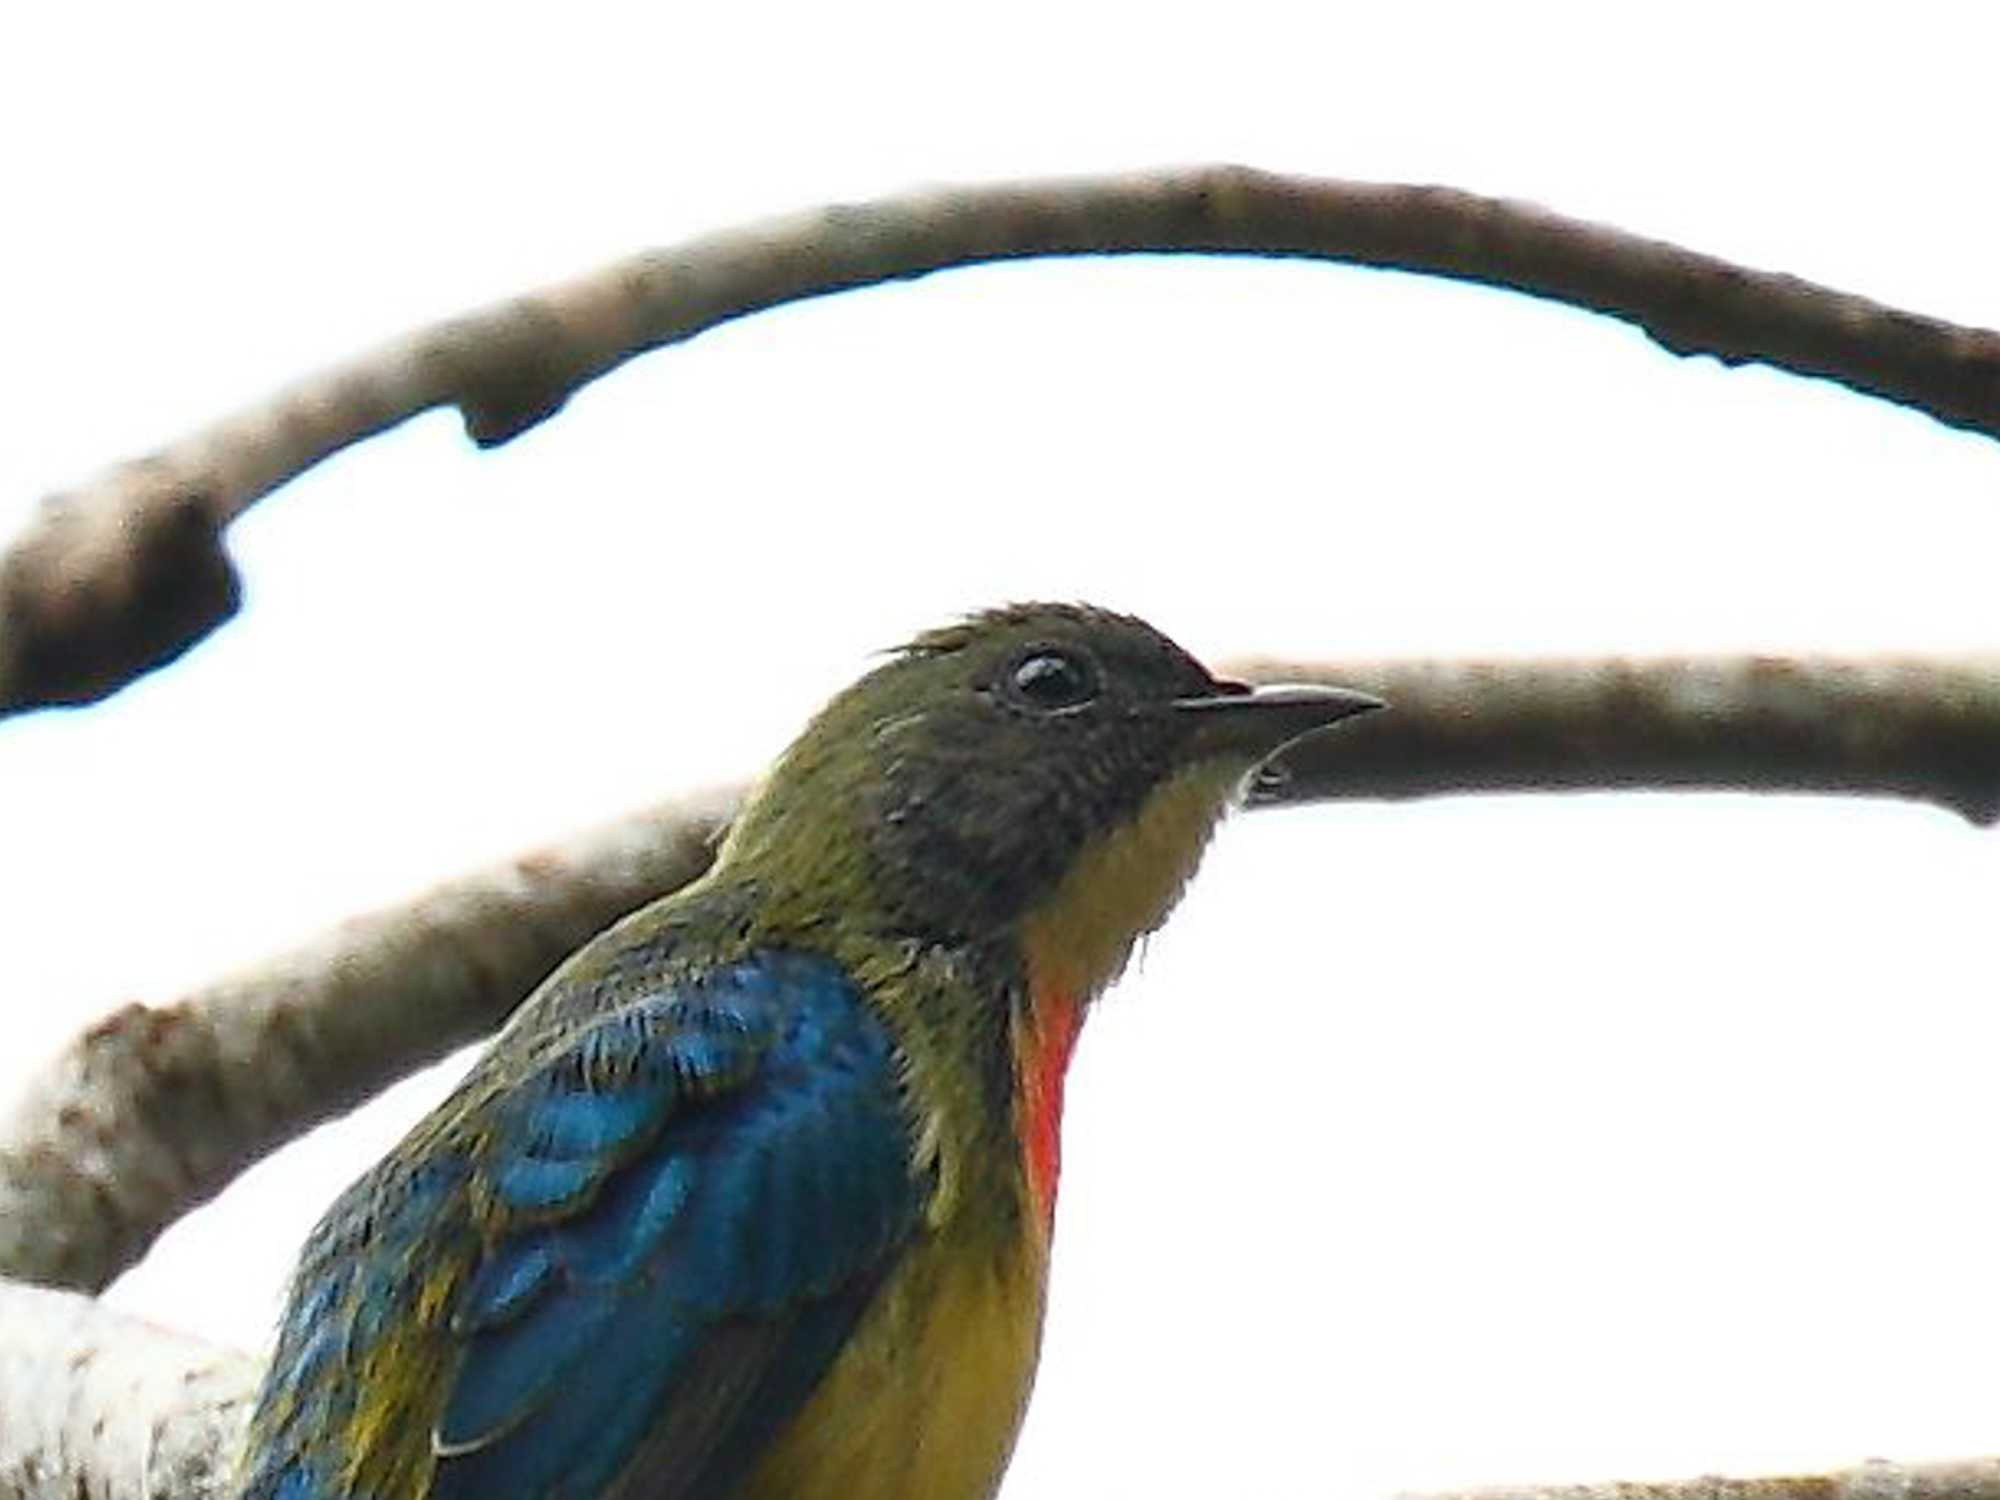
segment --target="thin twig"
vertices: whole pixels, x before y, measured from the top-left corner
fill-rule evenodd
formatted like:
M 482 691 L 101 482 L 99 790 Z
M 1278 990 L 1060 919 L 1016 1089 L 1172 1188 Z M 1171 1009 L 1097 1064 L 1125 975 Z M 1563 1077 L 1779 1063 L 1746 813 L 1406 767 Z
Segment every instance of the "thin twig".
M 436 406 L 457 406 L 475 442 L 502 443 L 557 411 L 573 391 L 636 355 L 775 305 L 953 267 L 1007 259 L 1088 254 L 1197 253 L 1309 258 L 1448 276 L 1566 302 L 1635 323 L 1671 352 L 1769 364 L 1914 407 L 1948 424 L 2000 436 L 2000 337 L 1518 203 L 1442 188 L 1279 176 L 1238 167 L 1213 167 L 932 191 L 813 212 L 636 255 L 588 274 L 417 332 L 307 379 L 172 446 L 46 502 L 38 520 L 0 563 L 0 713 L 95 700 L 176 656 L 232 614 L 239 590 L 221 535 L 254 501 L 336 451 Z

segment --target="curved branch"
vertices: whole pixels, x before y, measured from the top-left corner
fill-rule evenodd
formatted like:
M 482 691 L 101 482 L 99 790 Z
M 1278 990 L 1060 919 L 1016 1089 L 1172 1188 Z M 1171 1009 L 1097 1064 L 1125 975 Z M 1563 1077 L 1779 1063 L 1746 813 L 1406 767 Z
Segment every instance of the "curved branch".
M 37 1082 L 0 1130 L 0 1275 L 94 1290 L 133 1262 L 163 1229 L 269 1150 L 495 1025 L 565 954 L 613 919 L 699 874 L 739 794 L 720 792 L 650 810 L 622 824 L 441 886 L 403 907 L 344 924 L 312 946 L 158 1008 L 131 1006 L 89 1030 Z M 1283 782 L 1260 790 L 1262 803 L 1521 790 L 1707 787 L 1761 792 L 1829 791 L 1926 799 L 1980 822 L 2000 811 L 2000 664 L 1722 658 L 1651 662 L 1243 664 L 1237 672 L 1265 680 L 1320 679 L 1369 687 L 1389 698 L 1395 710 L 1300 748 Z
M 492 1028 L 567 954 L 616 918 L 701 873 L 734 798 L 718 794 L 679 801 L 437 887 L 403 906 L 344 923 L 311 945 L 157 1008 L 131 1004 L 89 1028 L 37 1079 L 0 1130 L 0 1274 L 52 1286 L 99 1290 L 141 1257 L 160 1232 L 278 1146 Z
M 338 450 L 435 406 L 456 405 L 476 443 L 500 444 L 554 413 L 574 390 L 636 355 L 774 305 L 949 268 L 998 260 L 1079 254 L 1200 253 L 1310 258 L 1446 276 L 1566 302 L 1635 323 L 1670 352 L 1771 365 L 1915 407 L 1949 424 L 2000 437 L 2000 337 L 1517 203 L 1436 187 L 1356 183 L 1217 167 L 935 191 L 822 210 L 637 255 L 577 278 L 415 333 L 308 379 L 161 452 L 45 502 L 40 518 L 0 565 L 0 713 L 96 700 L 182 652 L 234 612 L 238 586 L 221 538 L 226 525 L 258 498 Z

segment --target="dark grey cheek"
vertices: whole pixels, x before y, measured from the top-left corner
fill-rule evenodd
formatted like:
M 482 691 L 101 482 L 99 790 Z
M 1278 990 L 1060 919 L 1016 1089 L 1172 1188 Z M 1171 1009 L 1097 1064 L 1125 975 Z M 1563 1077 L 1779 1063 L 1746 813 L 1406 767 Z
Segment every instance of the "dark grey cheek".
M 997 774 L 992 766 L 956 772 L 931 762 L 921 769 L 903 768 L 877 786 L 870 821 L 880 833 L 881 881 L 901 897 L 897 904 L 942 926 L 939 936 L 987 935 L 1025 911 L 1053 882 L 1074 855 L 1074 841 L 1047 811 L 1049 788 L 1026 778 Z

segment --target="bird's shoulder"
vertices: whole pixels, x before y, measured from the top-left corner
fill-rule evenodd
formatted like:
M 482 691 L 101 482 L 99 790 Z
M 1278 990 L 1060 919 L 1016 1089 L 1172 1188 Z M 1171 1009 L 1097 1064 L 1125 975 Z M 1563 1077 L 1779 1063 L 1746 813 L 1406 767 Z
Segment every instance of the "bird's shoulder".
M 787 1415 L 839 1347 L 881 1269 L 915 1223 L 922 1197 L 892 1039 L 849 968 L 820 954 L 767 945 L 721 955 L 638 931 L 616 935 L 552 978 L 447 1102 L 333 1209 L 307 1248 L 253 1440 L 252 1492 L 283 1500 L 327 1500 L 352 1495 L 520 1500 L 613 1495 L 643 1472 L 649 1493 L 672 1497 L 713 1482 Z

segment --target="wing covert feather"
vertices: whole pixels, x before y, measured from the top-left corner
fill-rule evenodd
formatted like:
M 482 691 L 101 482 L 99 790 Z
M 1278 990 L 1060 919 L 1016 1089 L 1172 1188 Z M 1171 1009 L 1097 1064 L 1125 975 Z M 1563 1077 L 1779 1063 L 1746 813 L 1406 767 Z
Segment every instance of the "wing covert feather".
M 719 1493 L 808 1394 L 837 1352 L 920 1208 L 894 1048 L 880 1021 L 842 969 L 818 955 L 772 950 L 577 1017 L 534 1044 L 529 1066 L 469 1094 L 462 1118 L 418 1127 L 412 1159 L 393 1156 L 344 1196 L 309 1242 L 282 1329 L 245 1485 L 246 1500 L 673 1500 Z

